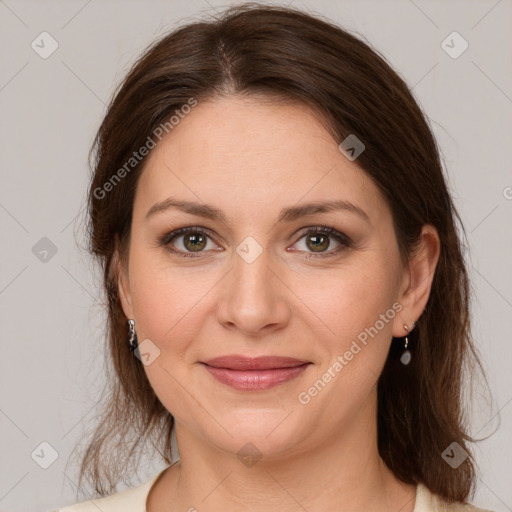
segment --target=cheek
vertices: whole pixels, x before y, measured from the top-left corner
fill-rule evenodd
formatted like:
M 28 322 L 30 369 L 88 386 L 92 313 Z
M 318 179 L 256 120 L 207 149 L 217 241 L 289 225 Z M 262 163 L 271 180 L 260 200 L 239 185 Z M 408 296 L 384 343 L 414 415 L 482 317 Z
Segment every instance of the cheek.
M 393 308 L 397 294 L 397 255 L 383 251 L 370 251 L 353 258 L 349 264 L 325 272 L 326 282 L 320 277 L 316 282 L 322 285 L 318 287 L 311 287 L 311 280 L 305 278 L 297 294 L 304 297 L 304 301 L 325 325 L 328 333 L 326 347 L 332 359 L 348 350 L 354 340 L 359 340 L 366 358 L 374 358 L 379 361 L 385 357 L 389 344 L 393 322 L 397 307 Z M 368 344 L 364 345 L 365 340 Z
M 157 345 L 163 349 L 178 352 L 188 344 L 190 339 L 194 338 L 201 325 L 201 319 L 206 313 L 205 309 L 208 301 L 207 293 L 215 284 L 218 280 L 218 276 L 212 272 L 205 272 L 199 273 L 191 268 L 181 268 L 170 263 L 163 252 L 155 250 L 135 250 L 130 254 L 130 286 L 133 306 L 137 321 L 137 331 L 142 337 L 154 340 Z
M 355 416 L 375 385 L 385 363 L 390 346 L 394 319 L 401 308 L 396 301 L 398 267 L 392 254 L 388 254 L 388 258 L 383 258 L 381 253 L 367 252 L 365 257 L 330 274 L 328 286 L 322 286 L 322 294 L 310 295 L 308 304 L 329 328 L 329 334 L 319 341 L 318 353 L 323 352 L 321 364 L 315 377 L 308 384 L 314 387 L 319 380 L 326 382 L 325 389 L 312 402 L 316 411 L 335 411 L 334 415 L 341 421 Z M 310 388 L 303 389 L 307 394 Z
M 372 325 L 379 319 L 380 315 L 385 313 L 392 305 L 396 295 L 394 287 L 395 277 L 390 270 L 385 268 L 378 263 L 372 267 L 368 266 L 364 268 L 353 277 L 343 284 L 344 288 L 340 294 L 339 303 L 346 307 L 353 319 L 353 324 L 361 328 Z
M 194 340 L 199 340 L 201 327 L 208 313 L 205 309 L 207 305 L 205 294 L 215 283 L 211 273 L 195 274 L 181 270 L 173 269 L 162 254 L 147 250 L 133 250 L 130 256 L 130 284 L 133 306 L 136 317 L 137 332 L 139 343 L 147 339 L 151 340 L 159 349 L 158 356 L 143 367 L 155 393 L 164 406 L 183 421 L 193 426 L 195 419 L 205 413 L 187 390 L 196 388 L 193 382 L 194 376 L 189 371 L 194 358 L 189 352 Z

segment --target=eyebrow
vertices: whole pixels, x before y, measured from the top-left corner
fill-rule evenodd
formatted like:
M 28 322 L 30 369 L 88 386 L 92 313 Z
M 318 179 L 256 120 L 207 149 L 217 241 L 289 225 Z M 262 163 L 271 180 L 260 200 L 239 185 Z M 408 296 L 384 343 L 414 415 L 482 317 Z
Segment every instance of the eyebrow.
M 366 212 L 356 205 L 348 201 L 342 200 L 335 200 L 331 201 L 317 201 L 290 207 L 283 208 L 279 215 L 278 222 L 291 222 L 305 216 L 309 216 L 320 213 L 324 213 L 338 211 L 347 211 L 356 214 L 369 223 L 370 219 Z M 158 213 L 174 208 L 179 209 L 187 213 L 214 220 L 218 220 L 224 223 L 227 221 L 226 215 L 219 209 L 211 205 L 186 201 L 180 201 L 171 197 L 153 205 L 146 214 L 146 219 Z

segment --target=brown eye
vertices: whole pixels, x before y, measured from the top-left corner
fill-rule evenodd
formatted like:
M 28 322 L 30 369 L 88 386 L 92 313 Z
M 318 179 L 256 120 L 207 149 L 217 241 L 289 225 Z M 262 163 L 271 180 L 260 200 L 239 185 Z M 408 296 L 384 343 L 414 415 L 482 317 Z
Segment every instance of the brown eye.
M 186 249 L 193 252 L 197 252 L 203 250 L 206 245 L 206 238 L 203 234 L 195 233 L 192 233 L 183 235 L 183 243 Z
M 329 238 L 323 235 L 314 234 L 306 235 L 306 245 L 314 252 L 322 252 L 328 249 L 330 243 Z
M 353 242 L 349 237 L 333 228 L 328 226 L 318 226 L 313 228 L 309 228 L 303 235 L 296 244 L 299 251 L 307 253 L 306 259 L 315 258 L 320 258 L 334 256 L 346 249 L 353 247 Z
M 170 252 L 178 254 L 184 257 L 192 257 L 199 256 L 203 253 L 207 253 L 210 249 L 215 250 L 219 247 L 213 242 L 209 233 L 201 228 L 189 227 L 184 228 L 180 228 L 165 235 L 160 239 L 160 245 L 166 247 Z

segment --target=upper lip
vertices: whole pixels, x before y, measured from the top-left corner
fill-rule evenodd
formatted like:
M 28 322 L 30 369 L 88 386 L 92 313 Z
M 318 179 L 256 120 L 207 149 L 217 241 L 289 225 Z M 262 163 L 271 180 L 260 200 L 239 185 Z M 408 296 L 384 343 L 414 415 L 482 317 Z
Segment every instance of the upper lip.
M 287 368 L 300 366 L 310 362 L 289 357 L 273 356 L 268 356 L 250 357 L 234 354 L 236 355 L 226 355 L 203 361 L 203 363 L 213 367 L 233 369 L 236 370 L 253 370 L 268 369 Z

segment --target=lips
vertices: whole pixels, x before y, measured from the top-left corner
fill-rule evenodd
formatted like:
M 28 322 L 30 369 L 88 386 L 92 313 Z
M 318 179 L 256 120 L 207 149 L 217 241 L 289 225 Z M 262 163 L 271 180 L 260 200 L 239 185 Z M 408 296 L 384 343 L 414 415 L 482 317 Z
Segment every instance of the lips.
M 220 356 L 203 362 L 209 366 L 219 368 L 223 368 L 235 370 L 269 370 L 281 368 L 291 368 L 299 366 L 310 362 L 305 360 L 301 360 L 289 357 L 273 356 L 248 357 L 240 355 L 230 355 L 226 356 Z
M 231 355 L 214 358 L 201 363 L 208 372 L 212 376 L 218 381 L 235 389 L 246 391 L 262 391 L 292 380 L 298 376 L 312 364 L 311 362 L 288 357 L 272 356 L 249 357 L 237 355 Z

